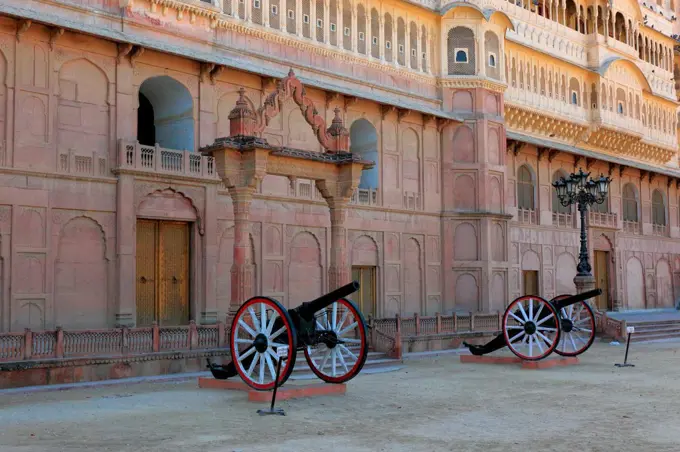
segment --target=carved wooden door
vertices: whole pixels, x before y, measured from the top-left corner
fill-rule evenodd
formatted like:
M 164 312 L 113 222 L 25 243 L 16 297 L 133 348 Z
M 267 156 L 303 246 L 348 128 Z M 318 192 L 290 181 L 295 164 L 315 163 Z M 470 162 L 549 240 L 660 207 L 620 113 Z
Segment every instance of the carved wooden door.
M 595 263 L 594 268 L 595 272 L 596 287 L 602 290 L 602 294 L 596 298 L 596 305 L 599 310 L 607 311 L 609 307 L 608 302 L 609 296 L 608 292 L 609 286 L 608 262 L 609 258 L 609 253 L 604 251 L 594 251 Z
M 352 269 L 352 279 L 358 281 L 360 284 L 360 290 L 349 296 L 358 306 L 366 319 L 370 314 L 375 318 L 377 314 L 376 305 L 376 267 L 370 266 L 354 266 Z
M 540 296 L 539 291 L 538 271 L 532 271 L 528 270 L 523 272 L 524 286 L 524 291 L 523 295 L 529 295 Z
M 154 320 L 160 325 L 186 325 L 189 320 L 189 223 L 139 219 L 137 224 L 136 276 L 137 302 L 137 326 L 150 326 Z

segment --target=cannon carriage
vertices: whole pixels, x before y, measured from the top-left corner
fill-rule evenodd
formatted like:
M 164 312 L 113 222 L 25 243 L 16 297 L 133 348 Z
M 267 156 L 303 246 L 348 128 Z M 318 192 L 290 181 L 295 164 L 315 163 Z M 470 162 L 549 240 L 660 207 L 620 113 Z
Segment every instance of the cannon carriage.
M 507 346 L 519 358 L 529 361 L 536 361 L 545 358 L 554 352 L 562 356 L 577 356 L 585 352 L 593 343 L 596 332 L 595 314 L 586 301 L 601 294 L 601 288 L 574 295 L 560 295 L 548 301 L 538 296 L 523 296 L 516 299 L 507 307 L 502 319 L 501 333 L 485 345 L 474 345 L 463 342 L 473 355 L 486 355 Z
M 292 373 L 296 362 L 298 351 L 302 351 L 312 372 L 323 381 L 337 384 L 349 381 L 361 371 L 368 354 L 368 342 L 365 319 L 356 304 L 346 297 L 358 290 L 360 286 L 356 280 L 323 296 L 292 309 L 286 309 L 277 300 L 261 296 L 252 297 L 240 306 L 233 319 L 229 339 L 232 361 L 224 367 L 207 362 L 215 379 L 226 379 L 238 375 L 252 388 L 263 391 L 273 389 L 276 382 L 278 356 L 277 349 L 282 346 L 288 348 L 288 357 L 282 359 L 277 386 L 283 385 Z

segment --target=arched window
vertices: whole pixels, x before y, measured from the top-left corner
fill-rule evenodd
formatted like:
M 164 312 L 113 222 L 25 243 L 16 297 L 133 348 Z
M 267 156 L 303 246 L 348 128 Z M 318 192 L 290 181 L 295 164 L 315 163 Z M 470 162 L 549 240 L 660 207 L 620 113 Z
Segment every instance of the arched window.
M 632 184 L 625 184 L 622 195 L 623 205 L 623 220 L 631 222 L 638 222 L 638 204 L 637 200 L 636 191 Z
M 652 224 L 660 226 L 666 226 L 666 212 L 664 200 L 662 195 L 658 190 L 654 190 L 652 197 Z
M 144 81 L 139 89 L 138 126 L 137 130 L 138 140 L 141 144 L 152 146 L 158 143 L 160 147 L 177 150 L 194 151 L 194 134 L 193 99 L 188 89 L 182 84 L 173 78 L 164 75 L 151 78 Z
M 488 65 L 487 70 L 487 76 L 494 79 L 500 79 L 501 75 L 499 67 L 500 65 L 498 60 L 498 56 L 500 51 L 499 42 L 497 35 L 490 31 L 485 32 L 485 49 L 488 55 L 487 62 Z
M 378 151 L 378 138 L 376 130 L 372 123 L 365 119 L 361 118 L 354 121 L 350 128 L 350 152 L 358 154 L 365 160 L 375 162 L 373 168 L 362 171 L 359 188 L 364 189 L 377 189 L 379 182 L 379 167 L 380 165 Z
M 578 105 L 578 94 L 574 91 L 572 91 L 571 96 L 571 104 L 574 105 Z
M 456 27 L 449 30 L 447 40 L 448 68 L 448 75 L 475 75 L 475 38 L 472 30 L 465 27 Z
M 528 166 L 524 165 L 519 168 L 517 175 L 517 205 L 519 209 L 534 210 L 534 185 L 532 173 Z
M 564 206 L 561 204 L 557 195 L 557 191 L 553 187 L 552 192 L 552 213 L 566 214 L 571 213 L 571 206 Z M 561 178 L 567 178 L 567 174 L 563 171 L 559 170 L 553 174 L 552 182 L 555 182 Z

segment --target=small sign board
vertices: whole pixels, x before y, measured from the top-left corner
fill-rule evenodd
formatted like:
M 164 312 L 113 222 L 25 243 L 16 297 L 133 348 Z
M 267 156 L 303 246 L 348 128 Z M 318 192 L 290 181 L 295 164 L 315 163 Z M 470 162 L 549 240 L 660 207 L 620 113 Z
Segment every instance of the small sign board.
M 277 355 L 280 359 L 284 359 L 288 357 L 289 346 L 279 346 L 277 349 Z
M 627 333 L 629 334 L 633 334 L 635 329 L 634 328 L 633 326 L 630 326 L 626 328 Z

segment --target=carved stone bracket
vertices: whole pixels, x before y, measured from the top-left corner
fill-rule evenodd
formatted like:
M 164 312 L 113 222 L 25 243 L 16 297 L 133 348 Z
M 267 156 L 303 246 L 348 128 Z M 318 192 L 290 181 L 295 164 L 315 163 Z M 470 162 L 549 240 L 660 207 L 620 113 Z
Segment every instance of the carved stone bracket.
M 667 188 L 671 188 L 670 187 L 675 180 L 675 179 L 671 177 L 667 177 Z
M 396 107 L 391 105 L 381 105 L 381 116 L 382 120 L 386 120 L 385 119 L 389 114 L 394 112 L 396 111 Z
M 411 110 L 407 109 L 399 109 L 397 112 L 397 119 L 398 123 L 402 123 L 400 122 L 411 113 Z
M 199 78 L 202 83 L 205 83 L 206 79 L 206 76 L 209 76 L 212 72 L 215 69 L 216 65 L 215 63 L 206 63 L 204 62 L 200 64 L 200 73 Z
M 622 177 L 624 172 L 626 168 L 626 166 L 624 165 L 620 165 L 619 168 L 619 178 L 621 178 Z
M 65 30 L 64 28 L 52 28 L 50 31 L 50 35 L 49 44 L 50 50 L 54 51 L 54 47 L 58 39 L 64 34 Z
M 597 160 L 593 158 L 587 157 L 585 159 L 586 165 L 586 169 L 589 170 L 595 164 Z
M 129 58 L 130 64 L 134 69 L 136 60 L 142 56 L 145 50 L 143 47 L 139 46 L 134 46 L 134 48 L 130 54 L 129 53 Z
M 332 103 L 338 99 L 340 95 L 336 92 L 326 92 L 325 95 L 325 107 L 327 111 Z
M 133 49 L 133 44 L 129 43 L 119 43 L 118 46 L 117 63 L 120 64 L 124 58 L 128 56 Z
M 348 108 L 355 104 L 357 102 L 358 98 L 353 96 L 345 96 L 344 101 L 344 111 L 347 112 Z
M 639 174 L 640 178 L 641 181 L 645 179 L 649 174 L 649 172 L 645 170 L 640 170 Z
M 215 84 L 217 79 L 226 68 L 225 67 L 225 66 L 220 65 L 216 65 L 210 73 L 210 77 L 211 83 L 213 86 Z
M 613 163 L 610 162 L 608 166 L 608 176 L 612 176 L 612 175 L 617 167 L 617 164 Z
M 548 155 L 548 161 L 551 162 L 553 161 L 555 157 L 561 152 L 555 149 L 550 149 Z
M 32 20 L 21 20 L 18 25 L 16 33 L 16 36 L 17 42 L 20 42 L 21 36 L 30 28 L 32 24 Z
M 444 128 L 454 122 L 450 119 L 446 118 L 437 118 L 437 130 L 440 134 L 442 132 Z
M 423 125 L 426 126 L 427 126 L 432 123 L 436 123 L 436 119 L 437 117 L 433 115 L 432 115 L 427 114 L 423 115 Z

